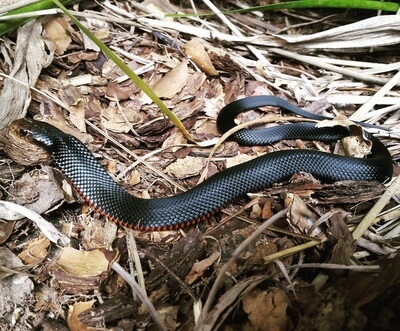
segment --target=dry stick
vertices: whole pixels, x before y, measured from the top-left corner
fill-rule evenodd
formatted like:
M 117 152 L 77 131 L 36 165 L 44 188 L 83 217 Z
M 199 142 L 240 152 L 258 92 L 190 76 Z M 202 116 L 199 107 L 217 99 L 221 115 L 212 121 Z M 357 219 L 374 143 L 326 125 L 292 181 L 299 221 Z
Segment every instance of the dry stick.
M 223 280 L 228 269 L 231 265 L 254 240 L 260 235 L 270 226 L 275 222 L 282 217 L 286 215 L 288 209 L 286 208 L 274 215 L 258 227 L 241 245 L 236 248 L 232 256 L 228 262 L 224 264 L 219 273 L 212 287 L 205 303 L 201 314 L 195 326 L 195 330 L 200 330 L 204 321 L 205 321 L 208 313 L 215 298 L 217 291 Z
M 342 74 L 349 77 L 352 77 L 361 81 L 362 81 L 379 85 L 385 85 L 389 80 L 384 78 L 380 78 L 356 72 L 353 70 L 343 68 L 321 61 L 316 57 L 302 55 L 291 52 L 281 49 L 274 48 L 270 48 L 268 51 L 272 53 L 280 55 L 300 61 L 306 63 L 317 66 L 321 68 Z M 396 86 L 400 86 L 400 83 L 397 83 Z
M 179 283 L 183 290 L 185 290 L 188 295 L 194 300 L 192 301 L 196 301 L 197 299 L 187 284 L 177 275 L 161 260 L 156 256 L 152 254 L 152 258 L 155 259 L 156 262 L 160 264 L 161 267 L 165 269 L 165 270 L 175 281 Z M 145 250 L 144 251 L 147 256 L 149 256 L 148 252 L 149 251 Z
M 119 274 L 131 287 L 145 306 L 160 330 L 164 330 L 167 331 L 167 329 L 163 323 L 157 311 L 147 296 L 137 283 L 132 276 L 128 273 L 117 263 L 113 261 L 111 268 Z
M 307 263 L 303 264 L 297 264 L 285 267 L 288 269 L 305 268 L 310 268 L 314 269 L 316 268 L 320 269 L 339 270 L 349 270 L 361 272 L 376 272 L 376 271 L 381 269 L 382 268 L 378 265 L 346 265 L 330 263 Z
M 351 121 L 352 120 L 362 120 L 373 107 L 375 106 L 379 99 L 385 96 L 387 92 L 388 92 L 395 86 L 399 83 L 400 79 L 400 71 L 398 71 L 391 79 L 374 94 L 371 98 L 354 113 L 350 116 Z
M 231 23 L 225 15 L 220 12 L 220 11 L 211 1 L 207 0 L 203 0 L 203 1 L 217 16 L 223 23 L 227 25 L 234 35 L 240 37 L 244 37 L 244 36 L 235 25 Z M 247 44 L 246 46 L 257 58 L 262 64 L 264 66 L 270 67 L 271 63 L 267 60 L 257 48 L 251 45 Z
M 327 237 L 323 237 L 325 238 L 310 241 L 278 252 L 266 256 L 262 259 L 265 264 L 269 263 L 279 258 L 280 259 L 290 256 L 305 250 L 306 249 L 319 245 L 327 241 Z
M 374 223 L 378 215 L 387 204 L 394 194 L 400 190 L 400 177 L 399 175 L 387 189 L 385 193 L 380 197 L 376 203 L 370 210 L 361 222 L 353 232 L 353 237 L 355 240 L 360 239 L 370 225 Z
M 127 243 L 128 253 L 130 260 L 134 263 L 137 276 L 138 282 L 140 286 L 146 295 L 147 295 L 145 282 L 143 270 L 140 259 L 136 242 L 135 238 L 133 234 L 133 231 L 128 228 L 125 228 L 127 235 L 126 239 Z M 131 262 L 130 264 L 131 270 L 134 266 L 131 267 Z M 132 277 L 134 277 L 133 274 Z

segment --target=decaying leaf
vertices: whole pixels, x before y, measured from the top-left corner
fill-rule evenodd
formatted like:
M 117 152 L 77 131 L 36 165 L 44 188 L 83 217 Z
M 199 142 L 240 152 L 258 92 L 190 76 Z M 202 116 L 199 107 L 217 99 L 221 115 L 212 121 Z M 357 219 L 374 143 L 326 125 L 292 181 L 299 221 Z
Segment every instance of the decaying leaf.
M 182 90 L 187 83 L 188 79 L 188 67 L 186 61 L 183 61 L 180 63 L 152 86 L 154 92 L 161 98 L 165 98 L 170 99 L 174 97 L 178 93 Z
M 318 218 L 316 214 L 310 210 L 304 202 L 304 201 L 300 199 L 297 195 L 293 194 L 288 194 L 286 200 L 287 205 L 290 203 L 290 212 L 289 210 L 290 215 L 289 219 L 290 221 L 290 225 L 296 233 L 303 233 L 312 236 L 317 236 L 322 232 L 318 227 L 313 230 L 311 234 L 309 231 L 314 224 Z
M 111 262 L 118 258 L 119 254 L 115 251 L 113 252 L 109 252 L 103 249 L 97 249 L 90 251 L 80 251 L 69 247 L 64 248 L 59 257 L 54 260 L 51 267 L 51 272 L 57 285 L 67 293 L 85 293 L 98 288 L 102 282 L 107 278 L 109 270 L 109 266 Z
M 15 221 L 7 221 L 0 219 L 0 244 L 4 243 L 9 237 L 12 233 L 13 229 L 14 229 Z
M 239 155 L 229 158 L 226 159 L 226 167 L 229 168 L 234 166 L 248 161 L 255 158 L 257 156 L 246 154 L 237 154 Z
M 65 17 L 57 17 L 45 24 L 44 30 L 44 34 L 43 32 L 44 37 L 50 40 L 54 43 L 55 47 L 55 53 L 58 55 L 63 55 L 71 43 L 72 39 L 67 32 L 71 27 Z
M 284 331 L 290 329 L 291 322 L 287 312 L 289 301 L 284 291 L 277 288 L 272 288 L 267 291 L 254 290 L 245 295 L 243 299 L 243 309 L 248 315 L 249 321 L 249 325 L 252 330 L 260 330 L 258 331 L 269 330 Z
M 186 283 L 191 284 L 197 279 L 202 276 L 205 271 L 212 265 L 214 264 L 216 260 L 220 258 L 220 253 L 216 252 L 215 251 L 212 255 L 207 258 L 193 264 L 192 268 L 188 275 L 187 275 L 185 279 Z
M 59 257 L 57 261 L 57 265 L 63 269 L 67 273 L 74 276 L 83 277 L 92 277 L 97 276 L 104 272 L 108 270 L 109 266 L 109 261 L 101 250 L 86 251 L 82 251 L 76 250 L 70 247 L 64 248 L 62 253 Z
M 36 264 L 42 261 L 48 254 L 48 248 L 50 245 L 50 240 L 45 237 L 42 237 L 31 241 L 25 246 L 23 251 L 18 255 L 21 260 L 26 264 L 31 265 Z
M 22 273 L 24 266 L 18 257 L 11 252 L 8 248 L 0 247 L 0 262 L 6 269 L 0 269 L 0 303 L 2 319 L 10 319 L 14 317 L 16 307 L 24 307 L 26 303 L 33 299 L 33 292 L 34 284 L 30 277 Z
M 10 189 L 11 197 L 7 200 L 22 205 L 37 213 L 42 214 L 60 203 L 64 199 L 64 195 L 53 175 L 52 169 L 49 167 L 45 167 L 40 171 L 34 171 L 30 173 L 25 173 L 20 179 L 15 181 L 14 186 Z
M 68 314 L 68 325 L 70 330 L 73 331 L 86 331 L 93 330 L 93 328 L 82 323 L 78 317 L 79 314 L 91 308 L 95 302 L 95 300 L 89 300 L 91 301 L 81 302 L 77 302 L 73 305 L 69 307 Z
M 10 79 L 5 80 L 0 93 L 0 121 L 0 129 L 2 129 L 14 120 L 25 115 L 31 100 L 30 92 L 27 86 L 34 86 L 43 68 L 49 65 L 53 58 L 54 48 L 50 43 L 47 43 L 41 35 L 42 29 L 40 22 L 36 21 L 30 21 L 19 29 L 16 51 L 13 67 L 9 75 L 18 81 L 22 82 L 22 84 Z
M 214 67 L 202 43 L 197 39 L 193 37 L 185 46 L 185 51 L 187 55 L 191 57 L 192 61 L 205 73 L 210 76 L 215 76 L 219 74 Z
M 124 133 L 131 131 L 132 125 L 142 121 L 142 116 L 137 112 L 137 108 L 133 109 L 130 109 L 122 107 L 118 108 L 119 107 L 107 107 L 101 111 L 101 122 L 104 127 L 114 132 L 126 132 Z
M 177 178 L 185 178 L 196 175 L 202 170 L 205 164 L 205 160 L 201 157 L 197 157 L 187 156 L 186 158 L 180 159 L 169 165 L 164 171 L 173 175 Z

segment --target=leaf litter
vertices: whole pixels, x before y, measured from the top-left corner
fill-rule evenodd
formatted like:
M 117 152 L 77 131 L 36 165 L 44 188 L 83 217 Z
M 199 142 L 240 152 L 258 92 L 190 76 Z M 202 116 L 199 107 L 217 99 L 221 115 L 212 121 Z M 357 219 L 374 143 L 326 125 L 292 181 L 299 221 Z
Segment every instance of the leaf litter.
M 254 330 L 282 330 L 320 328 L 360 330 L 384 325 L 388 329 L 396 323 L 400 277 L 398 270 L 399 224 L 398 185 L 346 182 L 323 185 L 306 174 L 295 174 L 288 183 L 278 183 L 262 192 L 252 192 L 250 204 L 245 199 L 232 203 L 205 223 L 176 232 L 126 234 L 128 230 L 108 225 L 98 213 L 54 189 L 61 186 L 62 176 L 34 164 L 44 161 L 40 151 L 16 152 L 13 163 L 4 153 L 1 165 L 3 199 L 35 210 L 54 223 L 60 232 L 55 238 L 70 237 L 71 243 L 50 244 L 46 237 L 56 230 L 43 223 L 42 233 L 28 221 L 16 221 L 13 230 L 0 223 L 2 251 L 0 306 L 2 328 L 28 330 L 40 325 L 78 330 L 95 328 L 151 329 L 155 322 L 161 330 L 208 330 L 236 328 Z M 295 11 L 223 15 L 209 0 L 189 7 L 178 7 L 166 1 L 147 1 L 140 4 L 102 2 L 84 6 L 79 2 L 73 13 L 149 84 L 181 120 L 200 145 L 207 146 L 219 138 L 214 124 L 218 112 L 226 103 L 245 96 L 268 94 L 280 96 L 313 112 L 326 115 L 330 112 L 370 122 L 390 125 L 392 132 L 378 132 L 396 160 L 399 152 L 398 94 L 399 43 L 395 28 L 400 22 L 399 16 L 349 11 Z M 207 177 L 229 165 L 276 150 L 292 148 L 315 148 L 332 152 L 331 146 L 322 142 L 283 141 L 267 146 L 244 147 L 225 140 L 211 155 L 211 147 L 193 147 L 143 94 L 62 14 L 27 24 L 15 34 L 4 35 L 1 50 L 2 100 L 17 100 L 1 110 L 3 127 L 17 117 L 24 116 L 30 99 L 29 116 L 46 120 L 82 139 L 119 184 L 135 196 L 153 198 L 174 195 L 196 185 L 203 173 Z M 266 114 L 281 115 L 279 109 L 265 108 L 242 115 L 242 121 L 262 121 Z M 193 10 L 200 12 L 216 11 L 217 16 L 165 18 L 164 14 Z M 11 155 L 16 141 L 12 130 L 2 134 L 4 148 Z M 131 275 L 119 276 L 119 265 L 130 271 Z M 134 275 L 143 289 L 135 290 Z M 26 96 L 26 86 L 36 87 Z M 360 144 L 352 142 L 352 149 L 359 150 Z M 45 44 L 51 50 L 43 54 Z M 400 171 L 395 163 L 395 176 Z M 24 175 L 19 167 L 26 166 Z

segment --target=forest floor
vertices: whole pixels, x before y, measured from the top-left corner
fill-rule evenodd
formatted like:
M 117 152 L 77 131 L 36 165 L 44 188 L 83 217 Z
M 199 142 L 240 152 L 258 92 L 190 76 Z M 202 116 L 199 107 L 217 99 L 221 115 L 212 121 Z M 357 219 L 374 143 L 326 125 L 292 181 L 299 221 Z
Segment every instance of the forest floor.
M 18 48 L 28 44 L 23 61 L 42 61 L 27 116 L 50 123 L 80 138 L 118 183 L 133 195 L 144 199 L 172 196 L 196 186 L 203 175 L 206 179 L 227 167 L 274 151 L 298 148 L 343 153 L 342 144 L 319 141 L 285 140 L 265 146 L 241 146 L 227 139 L 214 152 L 212 148 L 221 135 L 216 128 L 216 118 L 220 109 L 234 100 L 255 95 L 278 96 L 313 113 L 329 116 L 343 115 L 354 120 L 381 125 L 392 131 L 372 130 L 391 152 L 394 162 L 394 179 L 386 183 L 349 181 L 334 183 L 322 183 L 308 174 L 296 174 L 287 182 L 277 183 L 261 192 L 249 192 L 248 197 L 233 202 L 204 222 L 175 231 L 146 232 L 127 229 L 108 221 L 89 206 L 82 203 L 60 173 L 52 167 L 43 151 L 21 152 L 12 146 L 7 152 L 17 163 L 2 152 L 2 199 L 22 205 L 41 215 L 56 227 L 64 241 L 56 243 L 28 219 L 0 223 L 1 259 L 0 330 L 87 330 L 91 329 L 152 330 L 385 330 L 400 329 L 400 258 L 398 254 L 400 229 L 399 184 L 395 179 L 398 173 L 400 83 L 399 16 L 359 10 L 296 10 L 171 18 L 164 15 L 172 13 L 209 13 L 217 10 L 208 0 L 190 7 L 188 1 L 180 6 L 166 1 L 126 2 L 88 1 L 68 7 L 81 22 L 130 66 L 154 91 L 181 121 L 192 137 L 194 144 L 161 113 L 158 107 L 64 15 L 45 16 L 4 37 L 1 46 L 2 86 L 16 67 Z M 287 114 L 275 106 L 247 111 L 239 120 L 245 122 L 259 119 L 263 126 L 285 123 Z M 219 2 L 218 10 L 238 9 L 233 2 Z M 53 52 L 39 53 L 40 44 L 54 47 Z M 141 290 L 129 287 L 135 279 Z M 129 273 L 124 277 L 120 267 Z M 13 145 L 15 137 L 9 132 Z

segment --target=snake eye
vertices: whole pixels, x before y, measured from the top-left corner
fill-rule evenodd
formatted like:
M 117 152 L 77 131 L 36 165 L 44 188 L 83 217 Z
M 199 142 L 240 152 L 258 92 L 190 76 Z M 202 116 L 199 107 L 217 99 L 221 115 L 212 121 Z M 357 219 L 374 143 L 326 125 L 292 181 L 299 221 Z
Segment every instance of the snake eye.
M 24 128 L 21 128 L 19 132 L 19 135 L 22 137 L 26 137 L 31 135 L 32 131 L 29 130 Z

